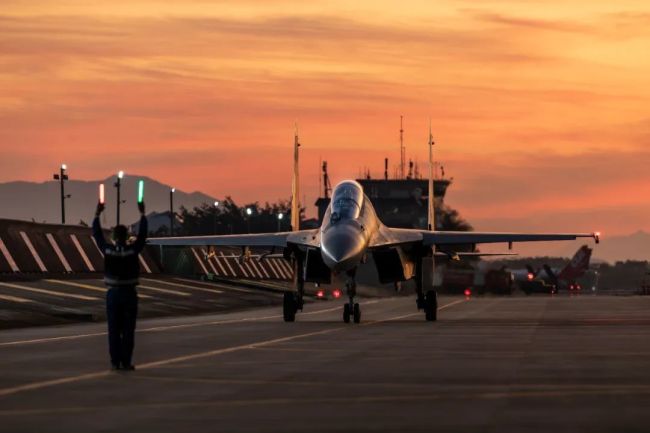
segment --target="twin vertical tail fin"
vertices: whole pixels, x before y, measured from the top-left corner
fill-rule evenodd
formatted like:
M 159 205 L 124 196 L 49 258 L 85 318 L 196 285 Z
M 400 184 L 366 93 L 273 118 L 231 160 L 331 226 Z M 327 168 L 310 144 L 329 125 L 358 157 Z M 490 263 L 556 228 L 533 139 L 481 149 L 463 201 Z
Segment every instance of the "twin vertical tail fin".
M 299 231 L 300 217 L 299 190 L 299 147 L 300 145 L 298 135 L 298 128 L 296 124 L 294 139 L 294 151 L 293 170 L 292 191 L 291 214 L 291 225 L 292 231 Z
M 431 123 L 430 119 L 429 130 L 429 162 L 428 185 L 428 218 L 427 227 L 429 231 L 435 231 L 435 219 L 434 196 L 434 183 L 433 179 L 434 175 L 433 148 L 434 143 L 432 134 Z

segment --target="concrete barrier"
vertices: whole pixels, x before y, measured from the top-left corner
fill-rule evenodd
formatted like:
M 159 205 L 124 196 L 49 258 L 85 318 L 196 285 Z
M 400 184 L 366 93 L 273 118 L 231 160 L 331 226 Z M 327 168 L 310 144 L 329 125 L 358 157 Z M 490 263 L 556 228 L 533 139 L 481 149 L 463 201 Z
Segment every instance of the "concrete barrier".
M 92 237 L 92 231 L 89 227 L 37 223 L 14 220 L 0 219 L 0 274 L 52 274 L 101 273 L 104 269 L 103 255 Z M 293 272 L 290 263 L 282 258 L 272 258 L 240 260 L 236 250 L 225 249 L 209 255 L 203 247 L 184 248 L 166 262 L 166 273 L 210 275 L 226 278 L 261 280 L 292 280 Z M 140 256 L 141 273 L 146 274 L 160 274 L 163 268 L 160 262 L 158 247 L 147 247 Z M 187 262 L 189 267 L 182 268 L 175 266 L 174 261 Z M 104 231 L 107 239 L 110 235 L 109 231 Z
M 195 264 L 195 274 L 214 275 L 218 277 L 243 279 L 264 280 L 293 280 L 293 271 L 289 262 L 283 258 L 261 258 L 263 259 L 251 258 L 242 260 L 234 251 L 226 249 L 208 254 L 204 248 L 196 247 L 185 249 L 190 251 Z
M 104 272 L 103 255 L 93 240 L 91 229 L 87 227 L 36 223 L 14 220 L 0 219 L 0 273 L 25 273 L 62 274 Z M 160 273 L 160 266 L 149 251 L 145 250 L 141 255 L 141 272 L 147 274 Z M 109 236 L 108 230 L 104 235 Z

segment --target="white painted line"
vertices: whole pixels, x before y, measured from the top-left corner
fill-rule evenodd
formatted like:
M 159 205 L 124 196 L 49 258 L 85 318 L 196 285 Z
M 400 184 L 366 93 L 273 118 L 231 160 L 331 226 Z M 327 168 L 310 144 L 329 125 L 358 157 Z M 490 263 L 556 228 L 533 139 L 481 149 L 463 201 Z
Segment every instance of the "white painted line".
M 238 259 L 233 259 L 234 263 L 239 267 L 243 275 L 248 278 L 249 276 L 248 272 L 246 270 L 242 265 Z M 227 262 L 225 263 L 229 263 L 229 259 L 224 257 L 224 260 Z
M 277 265 L 275 262 L 276 259 L 267 259 L 267 263 L 268 262 L 270 267 L 272 268 L 278 279 L 285 279 L 284 275 L 282 271 Z
M 7 295 L 1 295 L 0 293 L 0 300 L 11 301 L 9 302 L 26 303 L 33 303 L 34 301 L 28 299 Z
M 20 231 L 20 234 L 31 253 L 34 259 L 42 272 L 48 272 L 48 271 L 37 252 L 35 249 L 26 233 L 24 231 Z
M 200 257 L 197 253 L 193 247 L 191 248 L 190 248 L 194 255 L 196 259 L 200 265 L 206 275 L 210 274 L 209 273 L 207 269 L 200 258 Z
M 268 259 L 269 263 L 271 264 L 272 268 L 276 270 L 276 274 L 280 275 L 277 277 L 280 279 L 286 279 L 286 277 L 282 269 L 277 265 L 276 260 L 277 259 Z
M 77 238 L 75 234 L 70 234 L 71 239 L 76 248 L 83 260 L 85 264 L 89 271 L 94 272 L 95 272 L 95 269 L 84 250 L 83 249 Z
M 289 280 L 293 279 L 292 278 L 292 273 L 287 271 L 287 265 L 285 260 L 283 259 L 278 259 L 276 262 L 277 266 L 282 269 L 283 273 L 285 274 L 285 278 Z
M 138 254 L 138 257 L 141 264 L 147 273 L 151 274 L 152 273 L 150 268 L 144 259 L 141 254 Z
M 157 283 L 160 283 L 172 286 L 179 287 L 187 289 L 210 292 L 213 293 L 223 293 L 223 291 L 215 289 L 211 289 L 185 284 L 176 283 L 167 281 L 159 280 L 155 279 L 141 278 L 141 280 L 146 281 Z
M 58 284 L 87 289 L 87 290 L 98 291 L 96 292 L 106 293 L 107 289 L 105 288 L 95 286 L 76 282 L 70 281 L 51 279 L 45 279 L 42 281 Z M 139 297 L 146 298 L 151 298 L 150 296 L 146 295 L 139 294 Z
M 260 263 L 253 259 L 249 259 L 248 261 L 251 267 L 253 267 L 256 271 L 262 280 L 266 275 L 266 278 L 270 278 L 266 272 L 263 267 Z M 264 276 L 262 274 L 263 272 Z M 261 268 L 261 273 L 260 271 Z
M 94 237 L 92 236 L 90 236 L 90 238 L 95 246 L 96 246 L 97 250 L 100 254 L 103 258 L 104 257 L 104 253 L 99 247 Z
M 5 258 L 9 264 L 9 265 L 13 272 L 20 272 L 20 270 L 17 265 L 12 256 L 6 247 L 6 246 L 0 237 L 0 250 Z
M 138 370 L 143 370 L 200 359 L 246 350 L 255 349 L 319 335 L 324 335 L 340 331 L 346 329 L 355 329 L 347 325 L 327 329 L 255 342 L 246 344 L 185 355 L 142 364 L 138 365 Z M 0 396 L 4 396 L 16 394 L 21 392 L 41 389 L 58 385 L 73 383 L 100 378 L 108 376 L 111 372 L 105 370 L 97 372 L 90 373 L 31 383 L 0 389 Z M 384 323 L 414 316 L 422 313 L 417 312 L 364 323 L 359 326 L 364 327 L 371 326 L 375 324 Z M 438 308 L 440 310 L 465 301 L 459 300 Z
M 191 294 L 183 292 L 175 291 L 176 290 L 167 289 L 156 287 L 142 285 L 138 285 L 137 288 L 141 289 L 145 289 L 162 293 L 174 295 L 178 296 L 189 297 L 191 296 Z
M 263 260 L 265 266 L 266 266 L 271 270 L 275 277 L 275 279 L 280 279 L 278 273 L 272 263 L 271 259 L 262 259 L 262 262 Z
M 221 263 L 218 259 L 216 253 L 211 257 L 218 266 L 222 273 L 221 272 L 221 276 L 228 276 L 228 274 L 227 272 Z
M 174 280 L 207 285 L 221 288 L 227 291 L 235 291 L 239 292 L 248 293 L 260 294 L 260 290 L 248 289 L 241 288 L 213 282 L 198 282 L 194 280 L 187 279 L 181 278 L 174 278 Z M 273 294 L 268 294 L 271 295 Z
M 72 269 L 69 264 L 63 253 L 56 242 L 56 241 L 52 235 L 53 234 L 47 233 L 46 236 L 50 244 L 54 250 L 60 261 L 64 267 L 67 272 L 71 273 Z
M 226 264 L 230 271 L 232 276 L 235 277 L 238 275 L 236 273 L 226 258 L 223 258 L 223 260 Z M 224 256 L 222 251 L 221 253 L 220 253 L 222 257 Z M 216 260 L 216 255 L 215 258 Z
M 249 272 L 252 277 L 252 278 L 256 278 L 256 273 L 258 274 L 257 278 L 261 279 L 262 277 L 263 276 L 254 270 L 253 269 L 249 263 L 249 260 L 245 260 L 244 259 L 243 264 Z
M 0 286 L 4 286 L 4 287 L 27 291 L 60 297 L 91 301 L 100 300 L 100 298 L 93 297 L 82 295 L 78 295 L 72 294 L 49 290 L 20 285 L 12 283 L 0 282 Z
M 282 259 L 280 259 L 278 263 L 281 267 L 282 266 L 288 276 L 289 280 L 293 278 L 293 268 L 291 264 L 286 260 Z
M 207 258 L 206 256 L 206 260 L 208 264 L 213 271 L 215 275 L 219 275 L 219 274 L 214 265 L 208 256 Z

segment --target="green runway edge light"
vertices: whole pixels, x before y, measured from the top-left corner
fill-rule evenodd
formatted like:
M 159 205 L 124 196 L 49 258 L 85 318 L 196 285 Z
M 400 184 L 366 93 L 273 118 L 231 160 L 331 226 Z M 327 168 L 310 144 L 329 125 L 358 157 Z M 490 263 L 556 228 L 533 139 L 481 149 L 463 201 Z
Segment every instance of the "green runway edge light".
M 138 203 L 142 203 L 144 198 L 144 180 L 139 180 L 138 185 Z

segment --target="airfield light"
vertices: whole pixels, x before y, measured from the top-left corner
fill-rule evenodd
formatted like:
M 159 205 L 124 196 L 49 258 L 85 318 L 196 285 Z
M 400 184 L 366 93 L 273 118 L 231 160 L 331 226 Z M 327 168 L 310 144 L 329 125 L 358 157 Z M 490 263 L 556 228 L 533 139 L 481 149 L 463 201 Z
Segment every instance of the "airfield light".
M 99 201 L 101 204 L 105 204 L 105 187 L 103 183 L 102 182 L 99 186 Z
M 66 172 L 67 168 L 67 164 L 61 164 L 59 172 L 54 174 L 53 177 L 54 180 L 58 180 L 60 184 L 60 189 L 61 211 L 61 216 L 62 224 L 65 224 L 65 199 L 72 197 L 70 194 L 65 194 L 64 182 L 68 180 L 68 176 Z
M 324 291 L 322 290 L 318 290 L 317 293 L 317 297 L 320 298 L 324 298 Z
M 118 178 L 121 179 L 124 177 L 124 171 L 120 170 L 118 173 Z
M 533 280 L 534 276 L 532 273 L 528 273 L 527 276 L 528 280 L 531 281 Z
M 284 214 L 283 213 L 279 213 L 278 215 L 278 219 L 281 220 L 284 218 Z
M 219 205 L 219 201 L 215 201 L 214 204 L 215 207 L 218 207 Z
M 124 176 L 124 171 L 120 170 L 117 174 L 117 179 L 113 186 L 116 188 L 117 207 L 116 205 L 116 224 L 119 225 L 120 223 L 120 208 L 122 203 L 126 201 L 121 200 L 121 182 Z
M 246 207 L 246 213 L 248 216 L 252 215 L 252 210 L 249 206 L 247 209 Z
M 472 293 L 470 288 L 467 288 L 466 290 L 465 288 L 464 295 L 467 297 L 471 296 Z
M 140 179 L 138 182 L 138 203 L 143 203 L 144 195 L 144 180 Z
M 337 299 L 340 298 L 341 294 L 341 291 L 339 289 L 335 289 L 332 293 L 333 297 Z
M 175 216 L 174 211 L 173 196 L 175 192 L 175 188 L 172 187 L 170 190 L 170 236 L 174 236 L 174 222 Z

